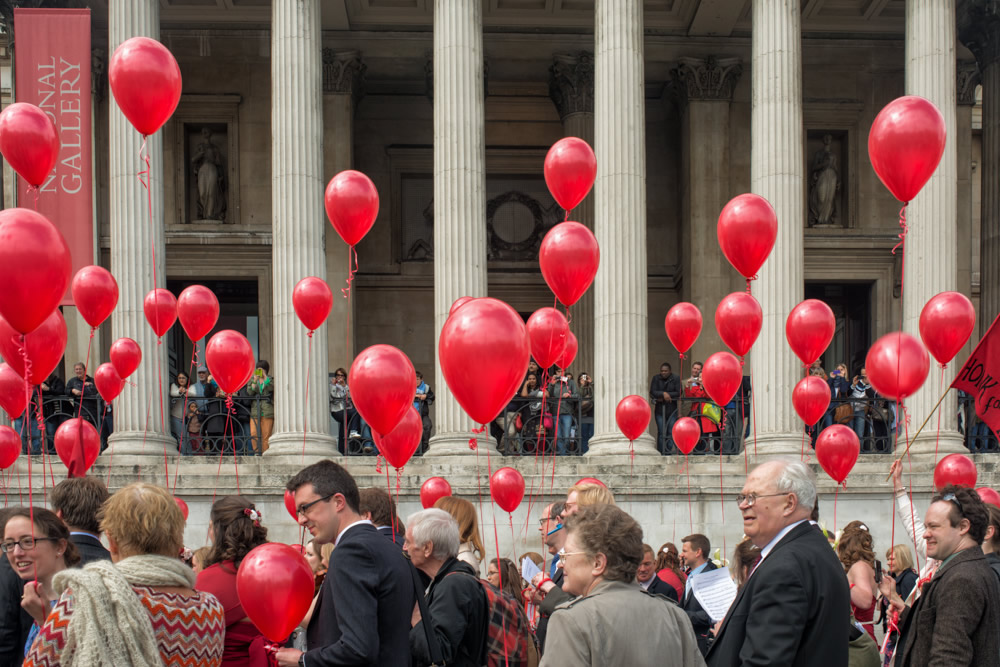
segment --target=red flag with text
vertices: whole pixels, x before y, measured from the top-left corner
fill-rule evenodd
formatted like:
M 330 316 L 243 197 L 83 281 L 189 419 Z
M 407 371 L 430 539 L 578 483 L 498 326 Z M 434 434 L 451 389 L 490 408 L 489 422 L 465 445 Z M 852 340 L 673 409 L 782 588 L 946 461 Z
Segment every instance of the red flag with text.
M 967 393 L 975 398 L 975 413 L 994 433 L 1000 440 L 1000 325 L 1000 315 L 994 321 L 950 386 Z
M 60 230 L 71 250 L 73 272 L 94 262 L 91 117 L 91 17 L 88 9 L 16 9 L 14 13 L 15 37 L 15 101 L 33 104 L 48 114 L 56 126 L 61 146 L 58 159 L 50 178 L 41 186 L 36 209 L 44 215 Z M 35 209 L 34 198 L 25 198 L 27 183 L 17 178 L 19 206 Z M 61 304 L 73 305 L 68 287 Z

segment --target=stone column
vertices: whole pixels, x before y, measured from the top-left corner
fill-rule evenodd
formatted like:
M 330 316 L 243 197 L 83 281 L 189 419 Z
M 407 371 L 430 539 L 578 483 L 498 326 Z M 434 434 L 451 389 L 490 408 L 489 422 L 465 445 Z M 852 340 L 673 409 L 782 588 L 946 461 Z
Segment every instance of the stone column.
M 935 173 L 906 210 L 909 229 L 905 244 L 903 296 L 903 330 L 919 338 L 918 322 L 921 310 L 929 299 L 940 292 L 957 289 L 957 130 L 956 60 L 955 47 L 956 17 L 954 0 L 906 0 L 905 94 L 922 96 L 933 102 L 944 116 L 948 140 L 940 163 Z M 957 431 L 956 394 L 952 393 L 941 405 L 941 423 L 940 443 L 936 437 L 936 429 L 926 429 L 910 452 L 919 453 L 962 451 L 962 439 Z M 940 371 L 933 362 L 927 382 L 916 394 L 906 400 L 906 406 L 915 423 L 919 424 L 931 412 L 941 392 L 939 385 Z M 946 375 L 946 382 L 950 382 L 958 365 L 953 363 Z
M 594 147 L 594 62 L 592 53 L 582 51 L 578 53 L 556 55 L 550 70 L 550 95 L 558 111 L 563 124 L 564 135 L 581 138 Z M 578 352 L 572 368 L 576 375 L 583 371 L 593 373 L 594 355 L 594 287 L 592 286 L 571 309 L 571 329 L 578 339 Z M 570 214 L 570 219 L 581 223 L 594 230 L 594 206 L 595 196 L 592 190 L 587 196 Z
M 320 9 L 318 0 L 274 0 L 272 7 L 272 182 L 274 359 L 270 368 L 275 382 L 275 422 L 268 455 L 303 453 L 324 456 L 337 455 L 334 438 L 329 434 L 329 414 L 327 324 L 316 331 L 312 341 L 311 359 L 307 361 L 309 340 L 293 309 L 292 293 L 297 282 L 308 275 L 326 279 L 324 235 L 328 225 L 323 208 L 323 138 Z M 308 403 L 305 396 L 307 371 L 310 381 Z
M 121 463 L 120 454 L 162 456 L 163 450 L 172 455 L 178 454 L 177 442 L 170 434 L 168 407 L 170 380 L 166 346 L 160 344 L 145 319 L 143 305 L 144 296 L 155 287 L 166 287 L 165 269 L 163 131 L 148 137 L 145 148 L 150 158 L 152 209 L 152 224 L 148 220 L 147 192 L 135 176 L 141 167 L 138 156 L 142 138 L 121 112 L 112 95 L 109 101 L 109 129 L 110 269 L 119 284 L 119 300 L 111 320 L 113 338 L 130 337 L 138 343 L 143 353 L 142 364 L 129 379 L 135 386 L 127 386 L 114 403 L 114 428 L 105 457 L 115 456 L 115 463 Z M 160 39 L 159 4 L 156 0 L 137 0 L 109 5 L 109 49 L 112 53 L 124 41 L 136 35 Z
M 477 0 L 435 0 L 434 7 L 433 89 L 434 125 L 434 298 L 435 336 L 437 341 L 454 300 L 462 296 L 482 297 L 487 295 L 487 272 L 485 208 L 485 160 L 484 59 L 482 31 L 482 4 Z M 471 428 L 478 427 L 462 410 L 448 388 L 438 360 L 436 360 L 435 401 L 436 433 L 430 440 L 429 455 L 471 454 L 468 444 Z M 480 447 L 495 447 L 487 433 L 479 438 Z
M 774 249 L 751 289 L 763 308 L 763 327 L 752 354 L 757 409 L 757 450 L 765 454 L 801 454 L 801 422 L 790 406 L 790 396 L 797 381 L 803 377 L 803 369 L 786 342 L 784 328 L 787 315 L 804 297 L 804 259 L 803 232 L 806 222 L 804 135 L 802 110 L 800 0 L 754 0 L 752 21 L 752 48 L 751 191 L 767 199 L 777 212 L 778 232 Z
M 595 231 L 601 250 L 601 265 L 594 284 L 595 318 L 595 432 L 588 455 L 622 454 L 628 452 L 628 444 L 616 425 L 615 407 L 624 396 L 635 394 L 646 397 L 648 390 L 647 276 L 643 19 L 642 0 L 597 0 L 595 23 L 595 151 L 599 167 L 595 187 Z M 654 438 L 644 433 L 634 444 L 635 453 L 657 455 Z

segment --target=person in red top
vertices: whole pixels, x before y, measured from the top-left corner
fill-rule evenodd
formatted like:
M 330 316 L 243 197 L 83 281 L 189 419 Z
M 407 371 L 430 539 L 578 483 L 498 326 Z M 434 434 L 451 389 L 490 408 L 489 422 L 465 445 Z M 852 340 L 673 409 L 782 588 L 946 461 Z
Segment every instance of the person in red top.
M 686 577 L 680 569 L 679 555 L 676 546 L 672 543 L 665 543 L 659 550 L 655 567 L 657 571 L 657 576 L 663 581 L 672 586 L 677 593 L 679 600 L 683 600 Z
M 851 609 L 855 619 L 873 639 L 875 639 L 873 618 L 875 607 L 875 593 L 877 589 L 874 571 L 875 555 L 873 549 L 873 539 L 866 525 L 859 521 L 852 521 L 844 528 L 837 547 L 837 555 L 845 569 L 850 589 Z

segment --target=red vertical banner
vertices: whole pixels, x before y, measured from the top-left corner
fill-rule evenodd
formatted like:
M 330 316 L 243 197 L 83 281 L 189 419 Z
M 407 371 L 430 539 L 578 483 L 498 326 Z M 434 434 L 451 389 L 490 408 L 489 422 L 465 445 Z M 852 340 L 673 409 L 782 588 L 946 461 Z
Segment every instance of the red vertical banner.
M 56 126 L 61 146 L 55 168 L 41 188 L 37 201 L 37 210 L 51 220 L 64 236 L 71 250 L 74 275 L 79 268 L 94 263 L 94 233 L 92 177 L 91 92 L 91 24 L 90 9 L 14 9 L 15 101 L 33 104 L 48 114 Z M 24 198 L 28 184 L 18 177 L 16 182 L 20 207 L 35 208 L 34 198 Z M 68 288 L 62 303 L 71 306 L 72 299 Z

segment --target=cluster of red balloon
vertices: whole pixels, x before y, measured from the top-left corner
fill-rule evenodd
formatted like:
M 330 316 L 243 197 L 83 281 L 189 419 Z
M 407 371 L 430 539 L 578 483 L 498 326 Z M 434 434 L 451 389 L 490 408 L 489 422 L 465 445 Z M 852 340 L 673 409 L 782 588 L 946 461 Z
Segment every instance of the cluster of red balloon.
M 380 454 L 395 468 L 400 469 L 407 463 L 419 445 L 422 434 L 421 418 L 413 406 L 415 371 L 410 359 L 400 350 L 390 345 L 378 344 L 365 349 L 355 359 L 349 372 L 351 380 L 351 394 L 356 409 L 371 427 Z

